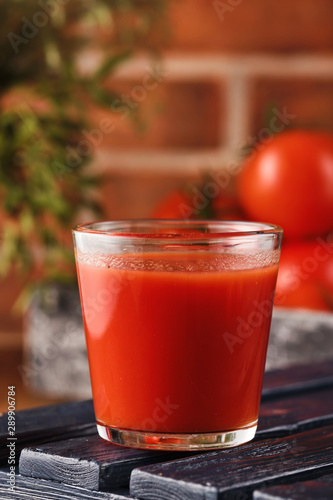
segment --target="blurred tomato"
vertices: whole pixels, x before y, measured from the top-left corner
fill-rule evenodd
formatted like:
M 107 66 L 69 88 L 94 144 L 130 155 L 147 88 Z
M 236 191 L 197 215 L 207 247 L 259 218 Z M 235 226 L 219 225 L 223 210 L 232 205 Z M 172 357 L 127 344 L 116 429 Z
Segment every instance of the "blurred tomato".
M 333 243 L 328 243 L 325 238 L 320 237 L 314 240 L 291 243 L 283 243 L 276 290 L 275 300 L 275 304 L 282 307 L 301 308 L 306 308 L 316 310 L 329 311 L 333 311 Z
M 186 220 L 199 219 L 232 220 L 244 220 L 244 216 L 242 211 L 238 205 L 235 196 L 227 192 L 221 191 L 214 196 L 210 196 L 205 189 L 205 183 L 191 188 L 172 192 L 162 199 L 154 209 L 151 214 L 151 218 L 168 219 L 182 219 Z
M 154 209 L 151 215 L 152 218 L 161 219 L 187 219 L 191 218 L 192 210 L 190 201 L 190 197 L 186 196 L 185 192 L 179 191 L 173 191 L 159 202 L 159 203 Z
M 211 204 L 212 218 L 218 220 L 244 220 L 244 214 L 243 212 L 237 203 L 237 201 L 233 195 L 229 193 L 222 192 L 212 200 Z
M 333 136 L 324 133 L 305 131 L 288 131 L 272 137 L 269 143 L 258 145 L 246 161 L 238 179 L 238 194 L 240 204 L 249 219 L 275 223 L 282 227 L 287 238 L 298 238 L 323 234 L 331 230 L 333 226 Z

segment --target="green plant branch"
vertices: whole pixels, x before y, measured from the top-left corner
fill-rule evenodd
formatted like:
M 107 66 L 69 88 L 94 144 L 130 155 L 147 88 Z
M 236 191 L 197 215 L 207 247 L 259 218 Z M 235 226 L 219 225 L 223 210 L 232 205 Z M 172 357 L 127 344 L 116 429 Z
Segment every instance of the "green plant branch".
M 71 169 L 67 164 L 68 147 L 74 147 L 82 137 L 82 131 L 89 126 L 90 120 L 86 107 L 87 100 L 110 111 L 111 102 L 118 97 L 114 91 L 108 90 L 110 77 L 119 66 L 138 51 L 147 50 L 154 53 L 164 31 L 166 0 L 70 0 L 65 5 L 55 2 L 57 9 L 52 14 L 42 10 L 38 2 L 31 0 L 0 0 L 0 142 L 0 214 L 2 219 L 0 242 L 0 275 L 7 275 L 13 266 L 32 274 L 43 280 L 74 278 L 72 247 L 69 232 L 82 210 L 89 210 L 98 217 L 103 214 L 94 194 L 101 179 L 88 173 L 86 168 L 92 155 L 83 155 L 78 165 Z M 78 57 L 85 48 L 93 48 L 103 56 L 91 74 L 82 76 L 77 68 Z M 36 28 L 37 12 L 40 20 L 45 19 L 45 26 Z

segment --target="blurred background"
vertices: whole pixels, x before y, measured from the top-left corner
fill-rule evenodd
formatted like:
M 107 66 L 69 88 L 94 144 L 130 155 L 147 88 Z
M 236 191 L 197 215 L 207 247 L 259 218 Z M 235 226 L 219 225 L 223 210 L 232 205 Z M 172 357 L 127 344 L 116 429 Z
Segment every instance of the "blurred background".
M 0 279 L 0 381 L 2 387 L 17 386 L 17 409 L 89 395 L 89 386 L 77 298 L 75 290 L 75 277 L 70 229 L 75 223 L 100 218 L 116 219 L 158 216 L 187 217 L 202 215 L 221 218 L 247 218 L 237 200 L 236 182 L 238 168 L 247 153 L 277 132 L 293 129 L 318 130 L 333 133 L 333 3 L 329 0 L 299 0 L 277 2 L 273 0 L 119 0 L 112 1 L 54 0 L 32 1 L 0 0 L 0 242 L 1 246 Z M 213 182 L 220 187 L 218 196 L 203 189 Z M 314 308 L 330 315 L 333 302 L 330 294 L 330 306 Z M 5 391 L 1 390 L 1 411 L 6 409 Z M 64 314 L 62 322 L 55 324 L 60 311 Z M 69 383 L 60 378 L 66 371 Z

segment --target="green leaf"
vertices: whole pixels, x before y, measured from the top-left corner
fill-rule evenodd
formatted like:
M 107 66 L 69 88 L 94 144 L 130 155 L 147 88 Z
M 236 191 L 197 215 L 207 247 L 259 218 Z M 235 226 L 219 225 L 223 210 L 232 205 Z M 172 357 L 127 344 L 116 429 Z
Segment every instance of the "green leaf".
M 22 232 L 22 234 L 26 237 L 28 237 L 32 232 L 34 228 L 34 218 L 33 213 L 28 209 L 30 208 L 24 208 L 21 213 L 19 219 Z
M 97 71 L 94 77 L 97 81 L 105 78 L 106 77 L 110 76 L 120 64 L 129 59 L 133 52 L 129 51 L 125 51 L 123 52 L 115 55 L 106 59 L 99 69 Z

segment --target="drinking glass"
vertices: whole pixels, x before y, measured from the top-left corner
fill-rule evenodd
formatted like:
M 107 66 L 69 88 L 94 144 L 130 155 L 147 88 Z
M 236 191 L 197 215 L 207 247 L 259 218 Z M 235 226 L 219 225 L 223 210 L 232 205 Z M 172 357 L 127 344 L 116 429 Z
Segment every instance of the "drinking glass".
M 251 440 L 256 433 L 262 384 L 282 238 L 282 228 L 264 223 L 227 221 L 125 220 L 82 224 L 73 229 L 75 253 L 97 428 L 102 438 L 121 445 L 139 448 L 179 450 L 213 449 L 234 446 Z

